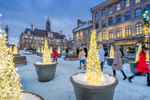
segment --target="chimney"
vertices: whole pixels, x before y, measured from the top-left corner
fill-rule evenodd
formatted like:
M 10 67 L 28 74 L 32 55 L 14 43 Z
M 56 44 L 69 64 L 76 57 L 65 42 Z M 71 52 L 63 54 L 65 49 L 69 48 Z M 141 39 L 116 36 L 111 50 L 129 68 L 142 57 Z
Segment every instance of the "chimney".
M 33 31 L 33 24 L 31 24 L 31 31 Z
M 60 32 L 60 35 L 62 35 L 62 29 Z

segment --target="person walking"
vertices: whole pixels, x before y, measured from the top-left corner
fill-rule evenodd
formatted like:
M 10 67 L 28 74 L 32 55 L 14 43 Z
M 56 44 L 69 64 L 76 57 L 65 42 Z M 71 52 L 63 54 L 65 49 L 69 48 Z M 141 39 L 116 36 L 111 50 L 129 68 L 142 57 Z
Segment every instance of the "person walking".
M 79 49 L 77 47 L 76 52 L 78 56 L 79 54 Z
M 79 69 L 81 69 L 81 63 L 85 64 L 84 65 L 84 69 L 86 70 L 85 59 L 85 57 L 86 53 L 85 53 L 83 48 L 81 46 L 79 52 L 79 57 L 78 58 L 80 61 L 80 65 Z
M 101 69 L 103 72 L 103 66 L 104 60 L 105 50 L 104 52 L 103 47 L 100 43 L 99 46 L 98 52 L 100 60 L 99 58 L 99 60 L 101 63 Z
M 141 76 L 144 74 L 142 73 L 147 73 L 147 86 L 150 86 L 150 75 L 149 77 L 150 73 L 149 75 L 150 69 L 146 62 L 146 52 L 150 51 L 148 49 L 148 47 L 147 49 L 144 45 L 142 48 L 142 51 L 139 56 L 139 61 L 137 62 L 136 71 L 138 73 L 131 76 L 128 78 L 129 82 L 132 82 L 131 79 L 136 76 Z
M 121 60 L 122 55 L 119 49 L 121 48 L 118 46 L 115 47 L 115 52 L 114 59 L 112 67 L 113 71 L 113 75 L 116 76 L 116 70 L 117 70 L 121 71 L 124 77 L 123 79 L 124 81 L 127 77 L 123 71 L 122 68 L 122 58 Z
M 86 46 L 84 46 L 84 52 L 86 53 L 85 57 L 87 57 L 87 53 L 88 54 Z
M 57 59 L 59 55 L 56 50 L 56 47 L 53 51 L 53 61 L 57 61 Z

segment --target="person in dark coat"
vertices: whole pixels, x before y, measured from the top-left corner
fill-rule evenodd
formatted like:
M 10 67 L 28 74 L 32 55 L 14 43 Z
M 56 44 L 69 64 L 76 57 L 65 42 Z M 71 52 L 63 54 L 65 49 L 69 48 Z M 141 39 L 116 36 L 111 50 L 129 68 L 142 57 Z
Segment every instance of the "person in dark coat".
M 56 50 L 56 47 L 53 51 L 53 61 L 57 61 L 57 59 L 59 55 Z
M 76 52 L 78 56 L 79 54 L 79 49 L 77 47 Z
M 139 56 L 140 56 L 139 59 L 139 60 L 136 67 L 136 72 L 138 72 L 138 73 L 133 75 L 128 78 L 129 82 L 132 82 L 131 79 L 136 76 L 141 76 L 144 74 L 142 73 L 147 73 L 147 86 L 150 86 L 150 78 L 149 80 L 150 76 L 149 77 L 150 73 L 149 75 L 150 69 L 146 61 L 146 52 L 150 51 L 148 50 L 149 49 L 144 46 L 142 48 L 142 51 Z
M 87 52 L 88 54 L 86 46 L 84 46 L 84 52 L 86 53 L 85 57 L 87 57 Z
M 116 70 L 117 70 L 121 71 L 124 77 L 123 79 L 124 81 L 127 77 L 123 71 L 122 68 L 122 58 L 121 60 L 122 55 L 119 49 L 121 48 L 118 46 L 116 46 L 115 49 L 115 53 L 112 67 L 114 76 L 116 76 Z

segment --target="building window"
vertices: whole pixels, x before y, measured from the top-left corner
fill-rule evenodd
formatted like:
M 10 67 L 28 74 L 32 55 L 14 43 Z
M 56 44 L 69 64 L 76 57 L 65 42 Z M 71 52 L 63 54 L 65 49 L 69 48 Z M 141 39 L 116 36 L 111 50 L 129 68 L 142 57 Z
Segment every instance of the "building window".
M 136 33 L 137 35 L 141 35 L 142 33 L 142 23 L 137 23 L 136 26 Z
M 80 30 L 79 32 L 79 38 L 80 36 Z
M 110 30 L 109 33 L 109 39 L 113 39 L 113 30 Z
M 99 34 L 96 34 L 96 40 L 99 41 Z
M 102 16 L 105 16 L 105 9 L 103 9 L 102 12 Z
M 121 6 L 119 2 L 116 6 L 117 11 L 119 11 L 121 8 Z
M 127 26 L 126 28 L 125 26 L 126 37 L 132 36 L 131 35 L 131 26 Z
M 102 22 L 102 27 L 106 27 L 106 23 L 104 19 Z
M 129 7 L 130 5 L 130 0 L 125 0 L 125 7 Z
M 135 0 L 135 3 L 138 3 L 142 0 Z
M 128 13 L 125 13 L 125 18 L 126 22 L 128 20 L 130 20 L 130 12 L 126 12 Z
M 148 5 L 147 8 L 149 12 L 150 15 L 150 5 Z
M 110 7 L 109 6 L 108 11 L 110 15 L 113 11 L 112 12 L 112 7 Z
M 116 18 L 117 19 L 116 22 L 119 23 L 121 22 L 121 15 L 117 15 Z
M 102 40 L 106 40 L 106 31 L 105 31 L 103 32 L 102 33 Z
M 135 16 L 136 18 L 141 17 L 141 8 L 139 8 L 135 10 Z
M 118 28 L 117 31 L 117 38 L 121 38 L 122 36 L 122 32 L 121 28 Z
M 111 18 L 113 17 L 109 18 L 109 26 L 113 25 L 113 18 Z
M 99 27 L 98 21 L 96 24 L 95 22 L 95 29 L 98 29 Z
M 98 12 L 96 12 L 95 15 L 95 19 L 99 18 L 98 17 Z

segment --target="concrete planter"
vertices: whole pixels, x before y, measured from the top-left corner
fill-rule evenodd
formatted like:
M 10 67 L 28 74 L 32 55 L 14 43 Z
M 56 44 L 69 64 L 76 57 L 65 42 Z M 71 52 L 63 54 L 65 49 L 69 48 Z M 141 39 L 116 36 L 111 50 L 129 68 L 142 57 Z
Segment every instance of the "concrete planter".
M 37 56 L 40 56 L 40 52 L 37 52 Z
M 115 78 L 116 80 L 115 82 L 109 85 L 99 86 L 93 86 L 85 85 L 75 82 L 71 76 L 70 81 L 72 82 L 74 89 L 76 100 L 113 100 L 113 98 L 116 86 L 117 86 L 118 82 L 117 78 Z M 74 75 L 76 75 L 75 73 Z
M 106 60 L 107 58 L 107 64 L 110 66 L 112 66 L 114 58 L 107 57 Z
M 39 56 L 42 57 L 43 53 L 39 53 Z
M 36 69 L 37 75 L 39 79 L 40 82 L 47 82 L 53 79 L 55 74 L 57 63 L 56 61 L 56 63 L 44 65 L 40 64 L 35 64 L 37 63 L 34 64 Z
M 24 92 L 22 93 L 23 95 L 26 94 L 26 95 L 29 94 L 34 95 L 37 99 L 38 100 L 44 100 L 42 97 L 34 93 L 28 92 Z M 24 95 L 21 99 L 21 100 L 24 99 Z M 29 97 L 29 100 L 32 100 L 33 98 L 30 99 Z M 34 100 L 35 100 L 35 99 L 34 98 Z
M 61 52 L 58 57 L 59 58 L 61 58 L 62 54 Z
M 13 56 L 20 56 L 22 54 L 13 54 Z

